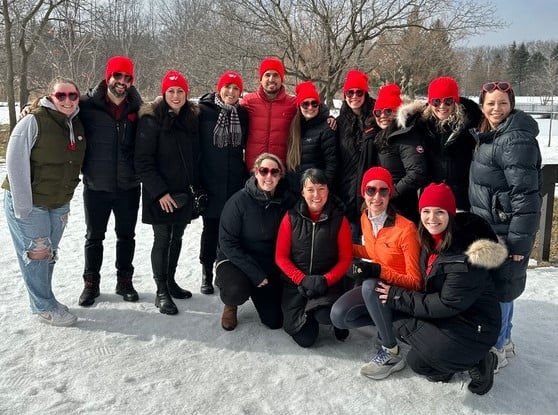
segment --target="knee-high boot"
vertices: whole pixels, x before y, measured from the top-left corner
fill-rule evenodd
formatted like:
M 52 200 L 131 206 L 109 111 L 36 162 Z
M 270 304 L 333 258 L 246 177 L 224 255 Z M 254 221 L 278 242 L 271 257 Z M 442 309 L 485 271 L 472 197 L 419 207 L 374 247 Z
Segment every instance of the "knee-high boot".
M 214 293 L 213 280 L 213 266 L 211 265 L 202 264 L 202 281 L 200 290 L 202 294 L 206 294 L 206 295 Z
M 154 277 L 157 287 L 157 289 L 155 302 L 155 306 L 159 308 L 160 313 L 172 315 L 177 314 L 178 310 L 171 297 L 168 289 L 166 276 L 156 276 Z

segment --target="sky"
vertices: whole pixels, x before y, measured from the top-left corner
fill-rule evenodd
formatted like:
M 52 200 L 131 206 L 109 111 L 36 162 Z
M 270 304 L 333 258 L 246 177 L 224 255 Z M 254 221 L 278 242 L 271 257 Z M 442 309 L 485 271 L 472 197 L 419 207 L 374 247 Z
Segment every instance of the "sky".
M 330 328 L 321 326 L 319 339 L 313 348 L 302 349 L 282 330 L 269 330 L 262 326 L 250 301 L 239 308 L 239 324 L 236 330 L 227 333 L 219 326 L 223 306 L 217 294 L 206 296 L 199 293 L 201 268 L 198 259 L 201 220 L 197 220 L 187 227 L 177 277 L 180 284 L 195 293 L 190 300 L 175 300 L 179 310 L 176 316 L 161 315 L 154 305 L 155 287 L 151 274 L 149 254 L 153 237 L 151 227 L 138 223 L 134 283 L 140 295 L 138 303 L 127 303 L 114 293 L 115 279 L 114 232 L 107 232 L 100 296 L 91 308 L 78 307 L 77 300 L 82 288 L 83 248 L 85 230 L 80 184 L 72 200 L 69 223 L 60 245 L 59 258 L 54 270 L 53 292 L 80 318 L 74 327 L 65 328 L 43 325 L 32 315 L 3 212 L 3 197 L 0 197 L 0 277 L 0 415 L 102 414 L 299 415 L 499 414 L 554 415 L 558 406 L 558 333 L 556 319 L 558 312 L 558 268 L 535 266 L 529 269 L 526 290 L 516 302 L 513 335 L 517 355 L 496 375 L 493 388 L 484 396 L 473 395 L 466 387 L 470 379 L 467 373 L 458 374 L 447 384 L 430 382 L 406 368 L 381 381 L 373 381 L 359 375 L 359 370 L 376 352 L 372 349 L 376 330 L 370 327 L 352 330 L 346 342 L 337 342 Z M 553 133 L 551 146 L 546 148 L 549 120 L 540 120 L 542 153 L 546 162 L 558 163 L 558 133 Z M 0 177 L 5 176 L 5 164 L 0 159 Z
M 471 37 L 464 41 L 464 46 L 491 46 L 508 45 L 515 41 L 518 43 L 539 40 L 553 40 L 558 41 L 558 1 L 554 0 L 501 0 L 492 2 L 497 10 L 494 16 L 510 24 L 509 25 L 497 31 L 487 33 L 483 35 Z M 487 16 L 488 20 L 493 16 Z

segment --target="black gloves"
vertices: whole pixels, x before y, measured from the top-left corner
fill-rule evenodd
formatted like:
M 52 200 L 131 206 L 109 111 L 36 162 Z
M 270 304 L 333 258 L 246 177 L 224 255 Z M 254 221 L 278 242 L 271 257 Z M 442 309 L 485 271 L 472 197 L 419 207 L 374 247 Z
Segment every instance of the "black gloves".
M 351 278 L 355 281 L 355 286 L 361 285 L 364 280 L 372 278 L 379 278 L 381 271 L 381 265 L 377 263 L 373 262 L 369 262 L 358 259 L 353 261 L 346 275 Z
M 325 277 L 322 275 L 306 275 L 303 279 L 301 283 L 298 287 L 298 291 L 299 291 L 301 295 L 309 299 L 317 298 L 324 295 L 327 291 L 327 283 Z

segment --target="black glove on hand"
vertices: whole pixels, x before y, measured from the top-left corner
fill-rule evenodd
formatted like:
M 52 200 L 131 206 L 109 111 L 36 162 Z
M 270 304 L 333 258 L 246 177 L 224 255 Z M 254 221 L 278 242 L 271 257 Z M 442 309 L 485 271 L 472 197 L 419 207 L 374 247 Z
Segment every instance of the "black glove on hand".
M 299 291 L 305 297 L 310 299 L 315 298 L 321 296 L 325 294 L 327 290 L 327 283 L 325 277 L 322 275 L 306 275 L 299 286 Z
M 373 262 L 369 262 L 358 259 L 353 261 L 347 273 L 347 276 L 355 280 L 355 286 L 361 285 L 364 280 L 372 278 L 379 278 L 381 271 L 381 265 L 377 263 Z

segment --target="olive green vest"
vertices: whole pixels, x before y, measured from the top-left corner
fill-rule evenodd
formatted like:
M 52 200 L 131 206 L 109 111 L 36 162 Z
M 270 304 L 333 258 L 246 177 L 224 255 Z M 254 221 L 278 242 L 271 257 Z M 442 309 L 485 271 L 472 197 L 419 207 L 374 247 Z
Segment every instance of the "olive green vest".
M 77 116 L 72 119 L 75 142 L 75 146 L 70 146 L 70 130 L 66 116 L 56 111 L 44 107 L 40 107 L 32 112 L 36 119 L 38 126 L 37 138 L 30 155 L 31 179 L 33 205 L 48 208 L 58 208 L 71 200 L 75 189 L 79 182 L 79 176 L 85 153 L 86 144 L 83 125 Z M 6 180 L 2 187 L 8 184 Z

